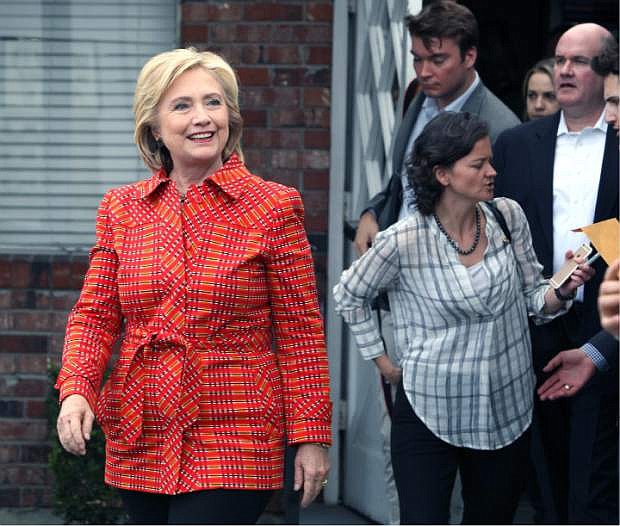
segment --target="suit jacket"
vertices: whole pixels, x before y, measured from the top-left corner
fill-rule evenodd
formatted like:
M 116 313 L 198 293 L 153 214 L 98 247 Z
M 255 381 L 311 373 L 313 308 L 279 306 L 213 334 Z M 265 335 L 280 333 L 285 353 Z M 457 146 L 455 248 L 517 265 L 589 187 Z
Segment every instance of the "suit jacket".
M 62 367 L 57 382 L 61 399 L 76 393 L 86 397 L 106 435 L 106 483 L 124 489 L 171 494 L 214 488 L 274 489 L 282 486 L 285 433 L 289 443 L 330 442 L 331 408 L 327 359 L 311 254 L 304 228 L 302 202 L 296 190 L 255 177 L 234 154 L 220 169 L 201 184 L 192 186 L 181 203 L 175 185 L 162 170 L 149 179 L 112 190 L 104 197 L 97 220 L 97 238 L 81 295 L 68 321 Z M 124 330 L 119 356 L 101 393 L 98 387 L 123 320 Z
M 535 250 L 546 278 L 553 274 L 553 177 L 556 140 L 560 116 L 559 112 L 552 116 L 532 121 L 503 132 L 498 138 L 494 146 L 494 165 L 498 173 L 496 181 L 496 195 L 509 197 L 519 202 L 525 211 L 530 227 Z M 604 262 L 600 259 L 594 264 L 596 276 L 585 285 L 583 306 L 580 325 L 579 345 L 589 340 L 605 357 L 614 368 L 618 365 L 618 348 L 617 341 L 601 329 L 596 302 L 605 267 Z M 615 130 L 609 125 L 607 132 L 605 148 L 595 211 L 594 222 L 618 216 L 618 140 Z
M 377 219 L 381 231 L 397 221 L 402 203 L 402 193 L 401 170 L 408 142 L 426 96 L 421 91 L 413 100 L 404 116 L 395 139 L 393 154 L 393 173 L 386 188 L 370 200 L 366 209 L 372 209 Z M 518 125 L 520 121 L 513 112 L 480 82 L 476 88 L 465 102 L 461 111 L 477 115 L 488 124 L 491 139 L 493 143 L 498 135 L 504 130 Z

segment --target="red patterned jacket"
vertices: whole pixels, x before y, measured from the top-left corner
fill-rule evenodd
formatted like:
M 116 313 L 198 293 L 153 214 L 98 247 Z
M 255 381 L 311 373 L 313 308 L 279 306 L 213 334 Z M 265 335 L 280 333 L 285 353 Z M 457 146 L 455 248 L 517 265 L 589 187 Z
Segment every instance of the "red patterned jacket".
M 328 366 L 311 256 L 303 225 L 303 206 L 296 190 L 253 176 L 235 155 L 201 185 L 190 187 L 183 201 L 163 170 L 147 180 L 114 189 L 104 196 L 97 218 L 97 238 L 80 298 L 69 316 L 62 366 L 56 385 L 62 398 L 79 393 L 87 398 L 106 434 L 106 483 L 126 489 L 171 494 L 214 488 L 272 489 L 282 487 L 284 436 L 290 443 L 331 442 Z M 120 354 L 102 391 L 98 393 L 102 377 L 122 325 L 123 333 Z

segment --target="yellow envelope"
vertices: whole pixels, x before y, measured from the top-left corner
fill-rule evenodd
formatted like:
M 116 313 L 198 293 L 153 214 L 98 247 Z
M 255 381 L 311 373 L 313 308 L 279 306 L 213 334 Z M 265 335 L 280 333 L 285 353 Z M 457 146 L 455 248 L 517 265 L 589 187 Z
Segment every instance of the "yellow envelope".
M 620 224 L 616 218 L 612 218 L 573 230 L 575 232 L 581 232 L 585 233 L 607 264 L 611 265 L 613 261 L 620 257 Z

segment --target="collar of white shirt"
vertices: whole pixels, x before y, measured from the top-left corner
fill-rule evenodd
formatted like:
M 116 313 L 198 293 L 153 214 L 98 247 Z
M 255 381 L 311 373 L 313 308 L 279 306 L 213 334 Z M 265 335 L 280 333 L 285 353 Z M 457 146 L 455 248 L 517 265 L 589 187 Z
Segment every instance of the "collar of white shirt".
M 480 79 L 477 71 L 474 71 L 475 75 L 474 81 L 472 83 L 465 92 L 445 107 L 440 111 L 452 111 L 456 112 L 460 111 L 463 106 L 472 93 L 480 83 Z M 422 109 L 425 113 L 429 113 L 433 116 L 440 112 L 436 98 L 426 97 L 423 102 Z
M 605 112 L 603 111 L 599 117 L 597 121 L 593 127 L 587 127 L 583 130 L 591 129 L 596 131 L 600 131 L 606 134 L 608 125 L 605 121 L 604 116 Z M 560 117 L 560 121 L 558 126 L 557 135 L 559 137 L 565 134 L 576 133 L 578 132 L 571 132 L 568 130 L 563 110 L 561 112 Z

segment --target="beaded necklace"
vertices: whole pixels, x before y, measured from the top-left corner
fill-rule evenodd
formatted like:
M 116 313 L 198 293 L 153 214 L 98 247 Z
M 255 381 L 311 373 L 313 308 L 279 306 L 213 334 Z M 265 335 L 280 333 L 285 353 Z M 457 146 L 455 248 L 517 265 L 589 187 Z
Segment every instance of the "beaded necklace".
M 434 218 L 440 230 L 446 237 L 450 245 L 456 250 L 458 254 L 465 256 L 470 254 L 474 252 L 478 245 L 480 240 L 481 228 L 481 224 L 480 211 L 477 205 L 475 209 L 476 223 L 476 228 L 473 243 L 470 248 L 465 250 L 461 248 L 457 242 L 452 239 L 440 221 L 435 211 L 433 214 Z

